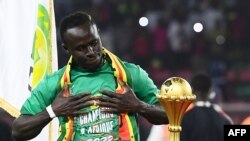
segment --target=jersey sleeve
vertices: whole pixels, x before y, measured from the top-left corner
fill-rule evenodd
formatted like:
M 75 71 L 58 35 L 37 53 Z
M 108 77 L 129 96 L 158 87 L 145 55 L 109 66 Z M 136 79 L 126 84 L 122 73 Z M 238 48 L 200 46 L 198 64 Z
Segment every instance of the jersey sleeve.
M 56 77 L 47 76 L 42 80 L 41 80 L 39 84 L 31 91 L 31 93 L 30 97 L 27 98 L 22 107 L 20 112 L 22 113 L 20 114 L 26 114 L 33 115 L 38 113 L 44 110 L 47 106 L 51 104 L 56 95 L 57 91 L 57 79 L 54 78 Z
M 138 98 L 147 103 L 154 104 L 158 102 L 158 100 L 156 96 L 159 92 L 159 90 L 152 80 L 148 75 L 148 73 L 139 66 L 137 65 L 126 63 L 125 63 L 131 74 L 132 79 L 133 87 L 134 92 Z

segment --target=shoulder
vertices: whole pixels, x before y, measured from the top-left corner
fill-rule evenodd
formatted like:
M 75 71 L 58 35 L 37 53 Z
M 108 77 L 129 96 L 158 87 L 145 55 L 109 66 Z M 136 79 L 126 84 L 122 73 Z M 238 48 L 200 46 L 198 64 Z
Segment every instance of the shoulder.
M 55 89 L 53 88 L 57 87 L 58 83 L 62 76 L 65 70 L 65 67 L 62 68 L 52 73 L 47 75 L 40 81 L 35 90 L 38 90 L 46 88 L 47 89 Z
M 149 76 L 147 72 L 141 67 L 138 65 L 132 63 L 124 62 L 124 64 L 129 72 L 132 78 L 134 84 L 138 82 L 139 85 L 142 85 L 142 83 L 149 84 L 149 83 L 151 84 L 152 83 L 153 84 L 152 80 Z
M 64 72 L 66 67 L 62 67 L 64 68 L 61 68 L 58 70 L 46 76 L 45 78 L 49 80 L 54 79 L 60 79 L 62 76 Z
M 136 65 L 136 64 L 125 61 L 122 61 L 125 66 L 129 68 L 134 68 L 135 69 L 139 67 L 139 65 Z
M 123 62 L 126 67 L 130 72 L 132 74 L 138 74 L 139 73 L 147 75 L 147 72 L 142 68 L 140 66 L 133 63 L 131 63 L 123 61 Z
M 215 110 L 216 111 L 224 118 L 231 124 L 235 124 L 234 123 L 231 117 L 222 109 L 220 105 L 216 104 L 213 104 L 213 107 Z
M 132 87 L 135 93 L 138 97 L 140 99 L 149 103 L 154 103 L 158 102 L 157 98 L 156 98 L 155 94 L 159 92 L 158 88 L 157 87 L 154 83 L 152 79 L 151 79 L 146 71 L 138 65 L 132 63 L 124 62 L 124 64 L 130 73 L 131 74 L 132 82 Z

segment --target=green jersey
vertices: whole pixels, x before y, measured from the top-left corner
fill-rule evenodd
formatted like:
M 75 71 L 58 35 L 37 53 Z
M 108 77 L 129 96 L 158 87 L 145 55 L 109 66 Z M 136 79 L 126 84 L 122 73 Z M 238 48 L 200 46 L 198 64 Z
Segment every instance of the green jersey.
M 89 111 L 88 114 L 74 117 L 73 141 L 100 141 L 119 140 L 119 136 L 118 131 L 121 124 L 119 120 L 119 115 L 111 113 L 102 113 L 99 106 L 91 106 L 90 107 L 81 109 L 85 111 Z M 116 88 L 116 81 L 114 77 L 113 69 L 109 62 L 105 62 L 105 64 L 94 72 L 89 72 L 89 71 L 73 67 L 70 72 L 71 82 L 71 95 L 76 95 L 85 92 L 90 92 L 94 95 L 101 95 L 98 90 L 107 90 L 115 92 Z M 45 77 L 37 86 L 32 92 L 31 96 L 26 100 L 21 110 L 21 114 L 29 114 L 34 115 L 44 110 L 47 106 L 51 104 L 60 90 L 59 84 L 62 76 L 65 70 L 65 67 L 50 75 Z M 130 63 L 123 62 L 127 69 L 130 73 L 133 80 L 131 86 L 134 92 L 139 99 L 147 103 L 153 104 L 158 102 L 155 94 L 157 94 L 158 90 L 151 79 L 149 78 L 147 73 L 140 67 Z M 64 126 L 66 123 L 65 117 L 58 117 L 60 126 Z M 137 136 L 140 133 L 136 133 Z

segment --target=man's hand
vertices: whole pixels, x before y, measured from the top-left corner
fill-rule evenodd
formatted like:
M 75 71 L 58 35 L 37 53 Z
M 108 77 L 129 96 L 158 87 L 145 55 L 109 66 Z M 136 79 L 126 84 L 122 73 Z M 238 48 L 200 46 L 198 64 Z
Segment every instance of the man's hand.
M 93 99 L 90 92 L 81 93 L 81 94 L 65 96 L 69 91 L 69 89 L 67 85 L 65 85 L 61 91 L 60 91 L 55 99 L 52 104 L 52 108 L 56 116 L 75 116 L 88 113 L 87 111 L 81 111 L 82 108 L 91 106 L 92 104 L 93 106 Z
M 122 94 L 117 93 L 105 90 L 100 90 L 100 92 L 107 96 L 98 96 L 94 98 L 98 101 L 99 106 L 103 107 L 107 107 L 102 109 L 102 111 L 106 112 L 121 113 L 131 113 L 138 112 L 141 107 L 142 103 L 136 96 L 131 88 L 121 80 L 118 80 L 118 82 L 121 86 L 123 90 L 124 90 Z

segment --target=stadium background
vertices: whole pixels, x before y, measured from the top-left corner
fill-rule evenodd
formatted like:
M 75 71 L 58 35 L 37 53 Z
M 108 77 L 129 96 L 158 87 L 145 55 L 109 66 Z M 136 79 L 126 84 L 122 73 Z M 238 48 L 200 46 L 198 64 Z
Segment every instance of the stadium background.
M 82 10 L 90 13 L 95 19 L 100 30 L 104 46 L 118 55 L 124 60 L 138 64 L 146 70 L 159 87 L 163 81 L 172 76 L 180 76 L 189 80 L 194 72 L 206 71 L 211 75 L 214 85 L 215 96 L 214 101 L 221 105 L 224 110 L 231 116 L 236 124 L 240 123 L 244 117 L 249 116 L 250 88 L 250 9 L 250 0 L 153 0 L 75 0 L 69 1 L 55 0 L 55 10 L 56 24 L 57 28 L 62 17 L 74 11 Z M 63 66 L 67 61 L 68 57 L 65 53 L 60 45 L 60 39 L 58 35 L 57 39 L 58 43 L 58 52 L 59 68 Z M 195 23 L 201 23 L 204 29 L 200 32 L 196 32 L 192 29 Z M 138 21 L 141 17 L 146 17 L 148 20 L 148 26 L 140 26 Z M 142 126 L 149 129 L 151 125 L 142 119 Z

